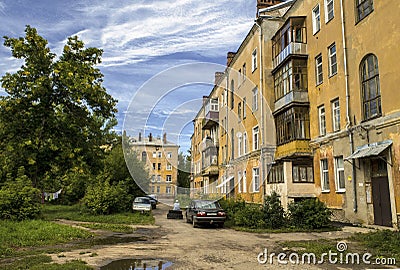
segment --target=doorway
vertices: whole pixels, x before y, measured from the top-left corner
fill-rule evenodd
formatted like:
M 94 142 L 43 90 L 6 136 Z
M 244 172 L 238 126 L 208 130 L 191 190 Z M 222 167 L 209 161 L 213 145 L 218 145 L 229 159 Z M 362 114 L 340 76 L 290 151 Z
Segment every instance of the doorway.
M 385 161 L 377 159 L 379 160 L 371 160 L 372 170 L 372 178 L 371 176 L 372 188 L 373 203 L 374 213 L 374 224 L 382 226 L 392 226 L 392 215 L 391 208 L 389 187 L 387 171 L 387 165 Z

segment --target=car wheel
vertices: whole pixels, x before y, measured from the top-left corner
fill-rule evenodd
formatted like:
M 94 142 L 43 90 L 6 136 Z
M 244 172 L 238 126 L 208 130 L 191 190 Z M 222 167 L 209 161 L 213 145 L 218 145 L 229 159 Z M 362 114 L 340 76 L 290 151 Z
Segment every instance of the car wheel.
M 196 224 L 195 220 L 193 216 L 192 219 L 193 228 L 196 228 L 197 226 L 197 222 Z

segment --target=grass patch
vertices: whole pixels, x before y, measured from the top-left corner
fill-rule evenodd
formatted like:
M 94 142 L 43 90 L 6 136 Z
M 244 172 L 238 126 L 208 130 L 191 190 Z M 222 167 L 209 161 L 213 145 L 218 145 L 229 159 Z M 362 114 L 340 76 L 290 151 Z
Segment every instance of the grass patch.
M 58 264 L 52 263 L 51 257 L 46 255 L 39 255 L 37 256 L 33 256 L 25 257 L 21 259 L 16 259 L 7 263 L 0 264 L 0 270 L 24 269 L 39 270 L 45 269 L 48 270 L 59 270 L 63 269 L 70 270 L 90 270 L 94 268 L 87 266 L 85 262 L 78 260 L 71 261 L 64 264 Z
M 327 253 L 331 250 L 336 252 L 336 249 L 337 241 L 335 240 L 319 239 L 321 240 L 309 241 L 286 241 L 279 243 L 279 246 L 284 250 L 289 250 L 295 252 L 299 254 L 308 253 L 313 253 L 318 257 L 320 257 L 322 253 Z
M 375 256 L 394 257 L 398 263 L 400 260 L 400 232 L 396 231 L 382 230 L 384 231 L 379 231 L 362 234 L 363 233 L 357 233 L 350 238 L 353 241 L 360 243 L 365 249 L 365 251 L 370 253 Z
M 127 234 L 132 233 L 136 230 L 135 229 L 126 225 L 119 224 L 99 223 L 90 223 L 86 224 L 80 224 L 80 226 L 81 226 L 92 229 L 99 230 L 103 230 L 121 233 L 125 233 Z
M 237 231 L 240 231 L 254 233 L 286 233 L 307 232 L 321 232 L 340 231 L 341 229 L 342 228 L 331 226 L 333 227 L 328 227 L 317 229 L 310 229 L 300 228 L 286 227 L 278 229 L 274 229 L 258 228 L 254 229 L 254 228 L 241 227 L 237 226 L 233 226 L 225 223 L 225 227 L 227 227 Z
M 69 206 L 63 205 L 48 205 L 46 204 L 42 206 L 42 217 L 46 220 L 66 219 L 69 220 L 91 222 L 98 223 L 121 224 L 138 224 L 142 225 L 149 224 L 154 224 L 155 220 L 151 214 L 142 214 L 138 212 L 130 212 L 107 215 L 94 215 L 86 211 L 82 206 L 78 205 Z
M 19 222 L 15 221 L 2 220 L 0 223 L 0 257 L 12 256 L 17 249 L 28 247 L 39 247 L 70 242 L 77 239 L 86 239 L 92 237 L 92 234 L 80 229 L 65 225 L 56 224 L 52 222 L 40 220 L 28 220 Z

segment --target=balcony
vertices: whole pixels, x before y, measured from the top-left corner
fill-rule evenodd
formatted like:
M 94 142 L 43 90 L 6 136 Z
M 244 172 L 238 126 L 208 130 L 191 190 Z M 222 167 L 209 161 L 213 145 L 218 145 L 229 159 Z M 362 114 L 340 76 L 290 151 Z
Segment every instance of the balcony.
M 203 123 L 202 128 L 204 130 L 208 130 L 212 128 L 213 127 L 218 126 L 219 122 L 219 112 L 217 111 L 208 111 L 205 117 L 205 119 L 203 119 Z
M 205 149 L 202 152 L 202 175 L 217 175 L 219 174 L 218 161 L 218 145 L 214 144 L 212 140 L 207 140 Z
M 292 55 L 307 55 L 307 44 L 303 43 L 295 42 L 290 42 L 273 60 L 273 67 L 274 69 L 279 66 L 282 62 Z
M 288 143 L 281 145 L 277 146 L 277 148 L 275 154 L 275 159 L 280 159 L 290 157 L 312 156 L 312 152 L 310 147 L 309 144 L 309 140 L 295 140 Z
M 307 29 L 305 26 L 305 21 L 306 17 L 290 17 L 281 28 L 277 31 L 275 35 L 272 39 L 272 49 L 273 69 L 276 69 L 280 65 L 288 58 L 292 55 L 303 56 L 307 56 Z
M 283 108 L 290 104 L 297 103 L 307 103 L 309 102 L 308 93 L 307 91 L 290 91 L 285 95 L 276 101 L 275 100 L 275 104 L 274 113 L 275 113 L 279 111 Z

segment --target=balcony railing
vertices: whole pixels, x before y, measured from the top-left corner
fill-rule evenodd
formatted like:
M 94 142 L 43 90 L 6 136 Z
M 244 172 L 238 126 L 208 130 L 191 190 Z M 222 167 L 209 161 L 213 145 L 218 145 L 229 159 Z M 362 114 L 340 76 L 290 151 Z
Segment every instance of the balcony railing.
M 275 106 L 274 110 L 275 112 L 278 111 L 287 105 L 291 104 L 292 103 L 307 103 L 309 102 L 308 93 L 307 91 L 291 91 L 287 93 L 287 94 L 276 101 L 275 102 Z
M 211 129 L 211 127 L 217 126 L 219 122 L 219 112 L 217 111 L 209 111 L 206 115 L 205 119 L 203 121 L 203 125 L 202 129 Z
M 212 144 L 208 144 L 204 151 L 202 153 L 202 173 L 205 174 L 218 174 L 218 145 Z
M 291 55 L 307 55 L 307 45 L 306 43 L 294 42 L 290 42 L 273 60 L 273 68 L 275 68 L 280 64 L 287 58 Z

